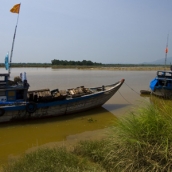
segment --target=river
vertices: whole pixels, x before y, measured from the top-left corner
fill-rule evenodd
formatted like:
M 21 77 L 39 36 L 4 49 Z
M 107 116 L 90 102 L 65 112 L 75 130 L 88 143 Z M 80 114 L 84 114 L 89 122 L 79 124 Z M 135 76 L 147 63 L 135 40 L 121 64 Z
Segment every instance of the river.
M 13 68 L 11 71 L 11 75 L 10 79 L 13 80 L 15 76 L 19 76 L 21 72 L 26 72 L 28 82 L 30 85 L 30 90 L 47 88 L 52 89 L 63 89 L 74 88 L 79 86 L 92 87 L 115 83 L 124 78 L 125 82 L 116 94 L 102 107 L 91 110 L 81 113 L 74 114 L 67 116 L 63 116 L 54 118 L 29 121 L 16 122 L 14 123 L 0 124 L 0 165 L 7 163 L 29 150 L 45 145 L 50 145 L 70 138 L 79 140 L 79 137 L 70 137 L 87 132 L 94 132 L 112 125 L 113 121 L 130 112 L 134 108 L 136 108 L 146 102 L 149 102 L 149 98 L 140 96 L 140 90 L 149 90 L 149 82 L 155 77 L 156 71 L 119 71 L 97 70 L 58 69 L 44 68 Z M 0 68 L 0 73 L 5 73 L 4 69 Z

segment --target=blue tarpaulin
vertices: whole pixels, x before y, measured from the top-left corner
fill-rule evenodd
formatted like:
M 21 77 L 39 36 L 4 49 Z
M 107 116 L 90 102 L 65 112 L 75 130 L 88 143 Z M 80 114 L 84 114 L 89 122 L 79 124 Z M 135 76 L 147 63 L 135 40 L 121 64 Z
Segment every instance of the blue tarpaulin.
M 150 87 L 153 92 L 155 88 L 156 83 L 157 85 L 158 80 L 156 79 L 152 80 L 150 83 Z

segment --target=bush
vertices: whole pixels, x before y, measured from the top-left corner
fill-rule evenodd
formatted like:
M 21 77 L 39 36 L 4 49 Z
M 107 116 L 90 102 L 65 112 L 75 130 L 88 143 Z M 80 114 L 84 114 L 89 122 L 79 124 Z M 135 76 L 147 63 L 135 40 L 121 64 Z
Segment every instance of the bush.
M 108 155 L 106 156 L 105 161 L 105 165 L 107 170 L 114 171 L 170 171 L 172 168 L 172 126 L 171 107 L 164 104 L 164 105 L 160 107 L 155 105 L 150 105 L 146 108 L 141 108 L 137 113 L 133 113 L 128 117 L 119 121 L 114 125 L 111 139 L 109 140 L 109 144 L 108 146 L 112 148 Z

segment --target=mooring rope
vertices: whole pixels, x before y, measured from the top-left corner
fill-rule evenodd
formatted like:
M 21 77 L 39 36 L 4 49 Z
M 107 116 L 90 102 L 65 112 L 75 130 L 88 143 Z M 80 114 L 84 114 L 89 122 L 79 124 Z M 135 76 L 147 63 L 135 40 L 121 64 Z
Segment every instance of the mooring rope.
M 132 88 L 125 82 L 124 83 L 124 84 L 138 95 L 140 96 L 140 93 L 139 93 Z M 119 90 L 118 91 L 119 93 L 123 99 L 127 102 L 132 105 L 135 105 L 129 101 L 121 94 Z M 142 98 L 146 100 L 145 96 L 144 98 L 143 96 Z
M 126 99 L 120 92 L 118 89 L 118 91 L 119 93 L 124 100 L 130 104 L 131 104 L 134 105 Z
M 131 89 L 131 90 L 135 92 L 135 93 L 140 95 L 140 93 L 139 93 L 132 88 L 127 84 L 126 83 L 126 82 L 123 83 Z

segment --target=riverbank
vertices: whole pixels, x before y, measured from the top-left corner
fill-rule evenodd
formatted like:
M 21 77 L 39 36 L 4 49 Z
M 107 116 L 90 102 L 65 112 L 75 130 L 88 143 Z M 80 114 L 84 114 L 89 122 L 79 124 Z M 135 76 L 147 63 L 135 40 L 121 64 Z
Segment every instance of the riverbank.
M 33 64 L 35 65 L 13 65 L 12 68 L 43 68 L 61 69 L 71 69 L 88 70 L 103 70 L 120 71 L 151 71 L 164 70 L 168 70 L 166 71 L 170 70 L 170 66 L 163 67 L 165 66 L 162 65 L 148 66 L 130 65 L 132 66 L 128 65 L 122 65 L 110 67 L 111 66 L 73 66 L 57 65 L 59 66 L 55 65 L 46 64 L 44 65 L 39 65 Z M 0 66 L 0 68 L 4 68 L 4 66 Z
M 73 172 L 80 171 L 96 171 L 94 172 L 103 171 L 125 171 L 123 172 L 132 171 L 169 171 L 172 165 L 171 159 L 172 153 L 172 137 L 171 130 L 172 128 L 171 107 L 161 101 L 161 108 L 155 104 L 140 108 L 125 118 L 119 120 L 105 133 L 105 137 L 97 140 L 84 137 L 88 134 L 82 136 L 85 138 L 82 142 L 75 142 L 74 145 L 67 145 L 63 144 L 53 149 L 45 148 L 38 149 L 22 156 L 14 163 L 10 163 L 5 167 L 3 168 L 5 172 L 32 171 L 51 171 L 69 171 Z M 74 140 L 78 140 L 76 136 L 73 136 Z
M 68 150 L 72 150 L 77 143 L 81 141 L 86 141 L 101 140 L 107 138 L 107 133 L 109 132 L 110 128 L 111 127 L 107 127 L 107 128 L 95 130 L 93 131 L 86 131 L 82 133 L 71 135 L 67 136 L 65 140 L 61 141 L 48 143 L 40 146 L 34 147 L 31 148 L 26 151 L 25 153 L 30 153 L 37 150 L 37 149 L 48 148 L 54 148 L 58 146 L 59 147 L 63 147 L 65 146 Z
M 91 70 L 89 69 L 94 70 L 104 70 L 119 71 L 151 71 L 164 70 L 165 68 L 161 66 L 156 67 L 158 66 L 154 67 L 97 67 L 83 68 L 77 68 L 80 69 L 87 69 Z M 167 71 L 169 68 L 166 68 Z
M 9 161 L 8 165 L 6 164 L 8 166 L 12 164 L 12 162 L 17 162 L 18 159 L 20 161 L 23 157 L 23 156 L 28 154 L 29 156 L 40 150 L 54 150 L 58 148 L 63 148 L 65 147 L 68 152 L 72 152 L 77 144 L 82 141 L 94 141 L 92 142 L 98 141 L 98 142 L 107 138 L 108 137 L 107 133 L 109 133 L 110 127 L 107 127 L 107 128 L 95 130 L 93 131 L 86 131 L 82 133 L 71 135 L 67 136 L 65 140 L 61 141 L 53 142 L 45 144 L 40 146 L 36 146 L 29 149 L 24 153 L 20 155 L 14 156 L 9 156 Z M 4 172 L 4 166 L 0 166 L 0 171 Z
M 166 68 L 163 66 L 129 66 L 125 67 L 127 66 L 122 67 L 124 66 L 116 67 L 105 67 L 89 66 L 52 66 L 53 69 L 72 69 L 87 70 L 103 70 L 118 71 L 150 71 L 165 70 L 170 70 L 170 68 L 168 65 Z

